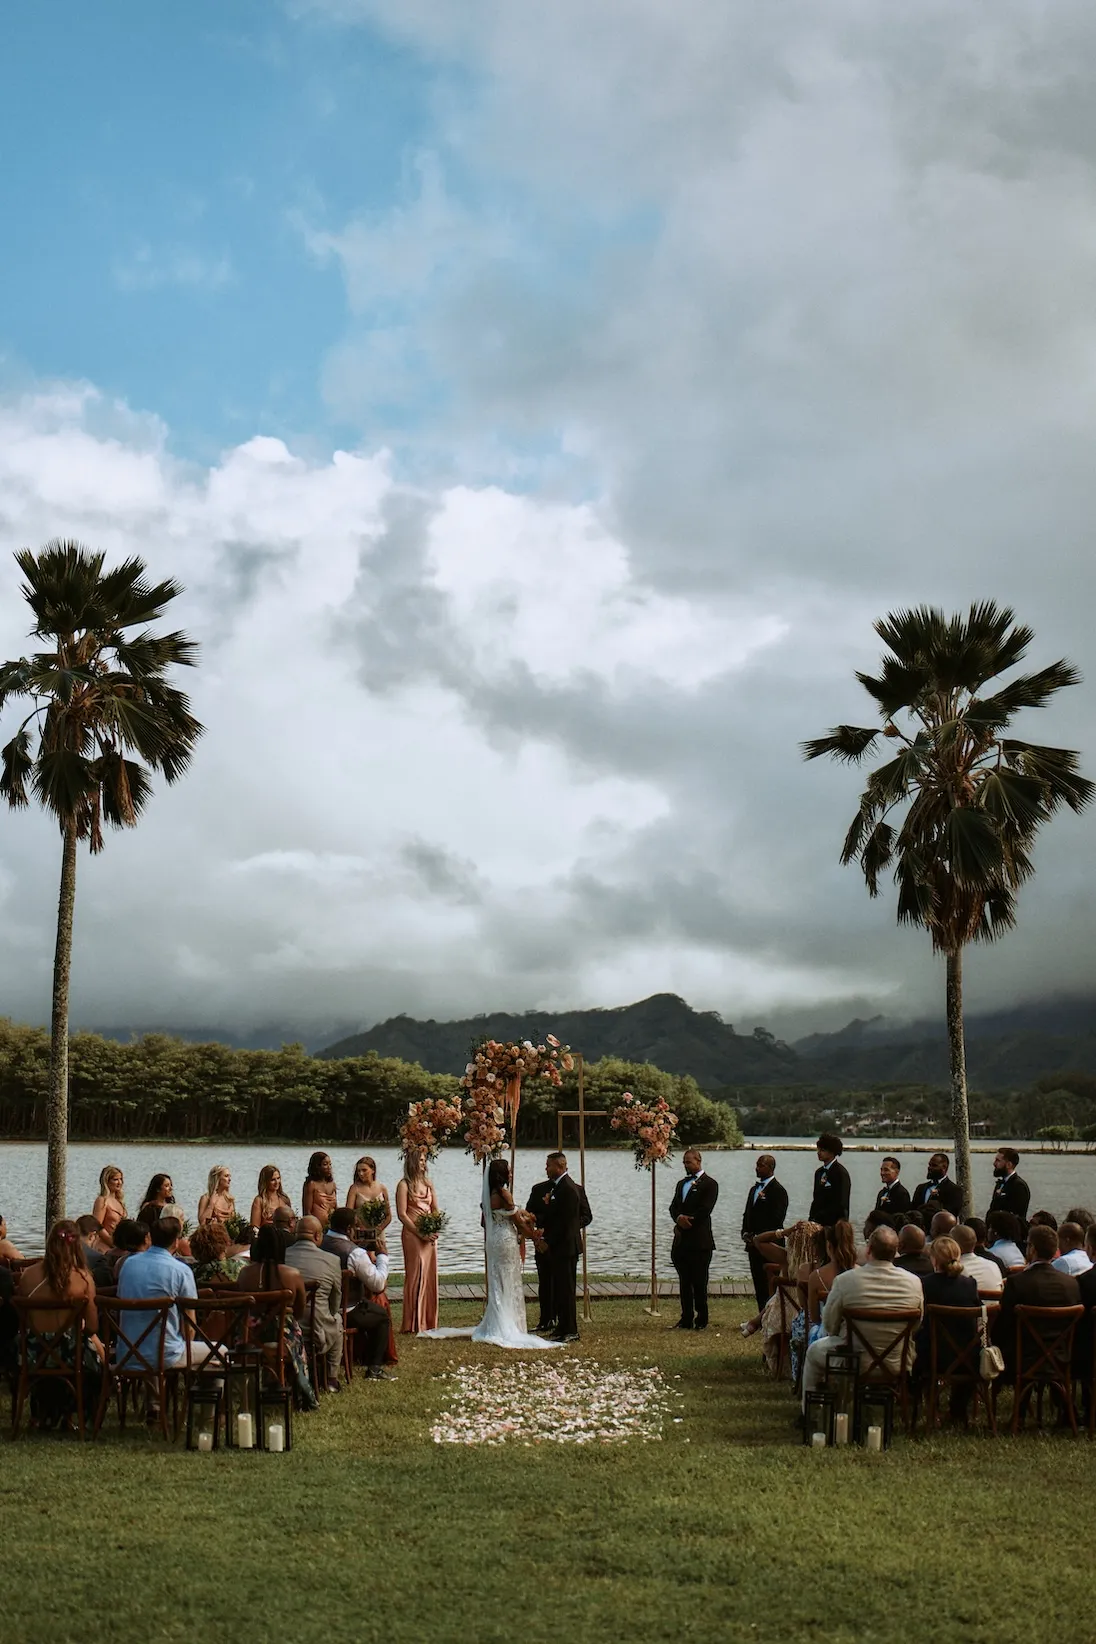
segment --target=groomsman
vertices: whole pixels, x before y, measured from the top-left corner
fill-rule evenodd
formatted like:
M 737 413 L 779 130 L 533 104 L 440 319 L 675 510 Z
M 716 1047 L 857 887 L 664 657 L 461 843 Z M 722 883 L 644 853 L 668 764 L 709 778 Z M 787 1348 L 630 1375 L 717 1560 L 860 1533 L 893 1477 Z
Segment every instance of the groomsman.
M 936 1153 L 929 1159 L 927 1180 L 916 1187 L 912 1197 L 912 1209 L 923 1211 L 931 1217 L 942 1209 L 961 1219 L 963 1214 L 962 1192 L 958 1184 L 949 1178 L 949 1157 L 943 1153 Z
M 899 1180 L 901 1166 L 899 1160 L 893 1156 L 885 1156 L 881 1162 L 880 1175 L 882 1185 L 877 1195 L 875 1209 L 889 1215 L 908 1212 L 911 1206 L 910 1193 Z
M 758 1156 L 755 1165 L 756 1182 L 749 1191 L 743 1213 L 741 1235 L 746 1248 L 758 1309 L 762 1311 L 768 1298 L 768 1288 L 764 1261 L 753 1245 L 754 1236 L 783 1229 L 788 1207 L 788 1195 L 786 1189 L 775 1179 L 776 1159 L 771 1153 Z
M 549 1334 L 556 1326 L 556 1310 L 552 1290 L 552 1271 L 547 1247 L 534 1242 L 534 1250 L 538 1279 L 539 1318 L 534 1333 Z M 526 1210 L 535 1217 L 538 1225 L 551 1196 L 553 1179 L 549 1176 L 532 1187 L 527 1200 Z M 580 1201 L 580 1229 L 584 1230 L 592 1221 L 592 1213 L 584 1186 L 575 1181 Z
M 1025 1232 L 1027 1228 L 1027 1215 L 1030 1199 L 1030 1187 L 1017 1173 L 1019 1153 L 1010 1147 L 1002 1147 L 994 1158 L 993 1172 L 995 1183 L 990 1206 L 987 1215 L 998 1210 L 1005 1210 L 1018 1217 Z
M 701 1331 L 708 1327 L 708 1278 L 715 1243 L 710 1219 L 718 1197 L 718 1183 L 704 1171 L 700 1152 L 692 1147 L 684 1152 L 683 1159 L 686 1175 L 677 1185 L 670 1207 L 670 1214 L 675 1226 L 671 1256 L 679 1281 L 681 1317 L 675 1328 Z
M 814 1176 L 814 1189 L 808 1219 L 824 1226 L 832 1226 L 839 1220 L 848 1220 L 851 1191 L 851 1184 L 848 1172 L 838 1160 L 844 1148 L 841 1139 L 833 1133 L 821 1133 L 816 1144 L 819 1167 Z

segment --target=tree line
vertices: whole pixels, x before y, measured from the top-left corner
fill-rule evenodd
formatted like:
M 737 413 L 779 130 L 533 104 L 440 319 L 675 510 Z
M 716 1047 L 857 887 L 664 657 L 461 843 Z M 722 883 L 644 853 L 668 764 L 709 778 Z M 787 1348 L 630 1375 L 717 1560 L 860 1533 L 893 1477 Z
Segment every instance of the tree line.
M 332 1060 L 313 1057 L 301 1045 L 288 1045 L 277 1051 L 236 1049 L 215 1043 L 195 1044 L 164 1034 L 150 1034 L 123 1044 L 92 1033 L 77 1033 L 69 1041 L 69 1135 L 84 1140 L 136 1140 L 153 1138 L 246 1140 L 262 1138 L 392 1145 L 409 1103 L 428 1097 L 461 1098 L 459 1078 L 428 1072 L 417 1064 L 371 1054 Z M 741 1135 L 734 1110 L 705 1097 L 691 1077 L 669 1074 L 649 1065 L 607 1057 L 585 1068 L 586 1106 L 593 1111 L 614 1105 L 626 1088 L 646 1096 L 664 1095 L 679 1115 L 682 1142 L 740 1145 Z M 50 1036 L 42 1029 L 0 1020 L 0 1134 L 9 1139 L 40 1139 L 45 1136 L 50 1085 Z M 519 1122 L 519 1141 L 555 1142 L 557 1110 L 577 1107 L 577 1077 L 572 1073 L 558 1089 L 545 1083 L 524 1087 Z M 591 1145 L 611 1139 L 594 1118 L 586 1132 Z

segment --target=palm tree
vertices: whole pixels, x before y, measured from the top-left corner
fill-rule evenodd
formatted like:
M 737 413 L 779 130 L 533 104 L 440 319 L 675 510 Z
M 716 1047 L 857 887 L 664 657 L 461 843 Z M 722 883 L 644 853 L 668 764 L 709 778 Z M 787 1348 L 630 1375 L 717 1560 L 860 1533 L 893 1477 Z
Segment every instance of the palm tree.
M 22 592 L 33 612 L 32 636 L 48 648 L 0 665 L 0 711 L 10 699 L 28 699 L 32 708 L 0 755 L 0 793 L 14 809 L 28 805 L 28 790 L 58 820 L 62 838 L 62 862 L 53 980 L 50 1081 L 47 1102 L 46 1226 L 64 1214 L 68 1107 L 68 1006 L 78 841 L 85 840 L 93 854 L 103 849 L 102 822 L 118 827 L 134 827 L 151 793 L 150 771 L 159 771 L 170 784 L 184 772 L 202 727 L 191 714 L 187 697 L 166 681 L 169 667 L 194 665 L 198 648 L 182 633 L 155 634 L 147 628 L 182 590 L 173 580 L 150 584 L 143 563 L 136 557 L 106 571 L 103 556 L 72 541 L 52 540 L 38 554 L 25 549 L 14 556 L 25 579 Z
M 957 1174 L 968 1212 L 972 1203 L 962 993 L 963 951 L 968 942 L 993 940 L 1014 925 L 1017 889 L 1034 874 L 1031 852 L 1039 828 L 1063 805 L 1078 813 L 1093 796 L 1093 785 L 1078 773 L 1078 754 L 1009 738 L 1005 734 L 1018 711 L 1045 706 L 1056 692 L 1080 682 L 1080 674 L 1065 659 L 1002 684 L 990 684 L 1022 660 L 1034 636 L 1032 630 L 1015 622 L 1012 610 L 987 602 L 972 605 L 966 618 L 925 607 L 891 613 L 874 626 L 887 648 L 878 677 L 857 673 L 883 719 L 881 729 L 841 725 L 802 746 L 807 760 L 826 755 L 857 765 L 881 735 L 897 744 L 896 756 L 870 774 L 841 852 L 841 863 L 859 862 L 871 897 L 878 895 L 880 875 L 894 864 L 898 921 L 929 930 L 934 950 L 946 955 L 946 1003 Z

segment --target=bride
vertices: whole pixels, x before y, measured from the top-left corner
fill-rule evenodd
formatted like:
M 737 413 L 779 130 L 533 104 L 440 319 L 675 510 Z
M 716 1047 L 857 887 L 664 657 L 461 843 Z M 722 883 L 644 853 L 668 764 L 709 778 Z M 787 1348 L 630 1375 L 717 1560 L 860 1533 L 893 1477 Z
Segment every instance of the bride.
M 482 1205 L 486 1250 L 487 1306 L 481 1322 L 472 1329 L 438 1328 L 419 1333 L 425 1337 L 435 1339 L 464 1338 L 505 1348 L 546 1349 L 561 1345 L 527 1332 L 523 1275 L 519 1239 L 531 1231 L 532 1219 L 527 1212 L 515 1208 L 510 1188 L 510 1170 L 507 1161 L 499 1159 L 491 1162 L 484 1174 Z

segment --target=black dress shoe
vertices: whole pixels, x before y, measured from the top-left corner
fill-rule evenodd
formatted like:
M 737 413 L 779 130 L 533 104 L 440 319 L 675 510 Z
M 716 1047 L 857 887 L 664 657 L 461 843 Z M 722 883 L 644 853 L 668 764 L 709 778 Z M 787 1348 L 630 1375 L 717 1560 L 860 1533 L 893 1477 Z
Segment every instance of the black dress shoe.
M 387 1374 L 380 1366 L 373 1366 L 366 1369 L 366 1379 L 387 1381 L 394 1379 Z
M 682 1319 L 675 1324 L 667 1328 L 688 1331 L 694 1328 L 693 1322 Z
M 697 1322 L 693 1326 L 694 1331 L 702 1331 L 708 1328 L 707 1322 L 703 1323 Z

